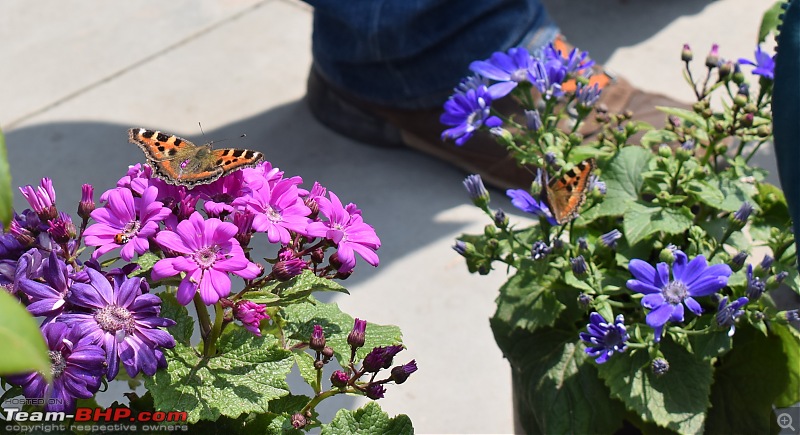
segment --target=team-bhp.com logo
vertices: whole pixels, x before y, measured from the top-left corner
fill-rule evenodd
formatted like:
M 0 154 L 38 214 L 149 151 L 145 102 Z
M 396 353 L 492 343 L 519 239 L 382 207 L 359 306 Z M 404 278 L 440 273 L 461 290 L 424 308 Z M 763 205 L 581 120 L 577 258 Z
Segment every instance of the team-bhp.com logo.
M 185 423 L 188 417 L 186 412 L 173 411 L 169 412 L 140 412 L 133 414 L 129 408 L 113 408 L 105 409 L 78 407 L 74 413 L 35 411 L 25 412 L 18 408 L 7 408 L 3 410 L 2 416 L 5 421 L 5 429 L 9 431 L 25 432 L 57 429 L 59 427 L 66 431 L 68 424 L 70 430 L 79 431 L 129 431 L 133 432 L 144 431 L 187 431 L 189 427 Z

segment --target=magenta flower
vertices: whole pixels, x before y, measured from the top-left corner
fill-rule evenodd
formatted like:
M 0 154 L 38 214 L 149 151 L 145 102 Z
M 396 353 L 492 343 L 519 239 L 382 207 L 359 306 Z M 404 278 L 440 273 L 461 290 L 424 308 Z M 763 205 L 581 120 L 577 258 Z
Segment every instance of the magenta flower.
M 198 291 L 205 305 L 215 304 L 220 298 L 230 295 L 231 283 L 228 272 L 246 279 L 253 279 L 261 273 L 260 266 L 247 260 L 241 247 L 235 236 L 238 231 L 237 225 L 214 218 L 204 220 L 199 212 L 195 212 L 185 221 L 178 223 L 175 232 L 166 230 L 160 232 L 155 236 L 156 243 L 182 256 L 162 259 L 155 264 L 152 271 L 152 280 L 158 280 L 176 275 L 182 272 L 186 273 L 178 288 L 176 296 L 179 303 L 187 305 Z
M 158 223 L 163 220 L 171 213 L 170 209 L 163 207 L 162 202 L 155 200 L 158 193 L 156 187 L 151 186 L 142 191 L 142 198 L 134 198 L 130 189 L 118 188 L 106 192 L 107 202 L 103 208 L 95 209 L 90 216 L 97 222 L 86 229 L 85 234 L 85 243 L 89 246 L 98 246 L 91 257 L 95 259 L 112 250 L 122 246 L 121 257 L 126 261 L 130 261 L 133 257 L 134 252 L 141 255 L 149 249 L 148 238 L 154 235 L 158 229 Z
M 56 217 L 56 195 L 52 184 L 52 180 L 48 178 L 43 178 L 39 186 L 35 188 L 31 185 L 27 185 L 19 188 L 23 196 L 27 201 L 35 212 L 39 215 L 42 220 L 48 220 Z
M 265 306 L 246 300 L 239 300 L 234 306 L 234 318 L 240 321 L 243 327 L 255 335 L 261 337 L 260 324 L 261 320 L 270 318 L 266 313 Z
M 303 181 L 297 177 L 287 179 L 283 179 L 272 185 L 264 183 L 260 189 L 251 190 L 251 194 L 247 196 L 238 198 L 232 202 L 234 206 L 244 206 L 255 215 L 252 226 L 255 231 L 266 232 L 269 242 L 287 244 L 292 240 L 289 231 L 302 234 L 306 234 L 306 228 L 310 221 L 307 216 L 312 212 L 304 203 L 296 185 Z
M 331 200 L 321 197 L 317 199 L 321 214 L 329 220 L 324 222 L 320 221 L 309 224 L 307 230 L 307 234 L 313 237 L 322 237 L 333 241 L 337 246 L 338 259 L 342 264 L 338 271 L 345 273 L 350 271 L 354 268 L 356 261 L 354 252 L 358 253 L 365 261 L 374 266 L 379 265 L 379 259 L 375 251 L 380 247 L 380 241 L 372 227 L 364 222 L 359 212 L 351 213 L 344 207 L 339 199 L 333 192 L 329 192 Z M 353 206 L 351 210 L 358 211 Z
M 105 350 L 107 366 L 107 378 L 112 381 L 118 373 L 120 360 L 130 377 L 135 377 L 140 371 L 149 376 L 154 375 L 157 369 L 166 366 L 166 360 L 160 348 L 172 348 L 176 343 L 170 334 L 158 328 L 176 325 L 174 320 L 160 317 L 161 300 L 157 295 L 142 292 L 143 278 L 134 278 L 114 281 L 113 287 L 107 276 L 91 268 L 85 268 L 90 283 L 75 282 L 67 299 L 76 307 L 83 308 L 85 312 L 76 311 L 63 314 L 58 320 L 82 330 L 85 335 Z
M 24 276 L 19 276 L 19 288 L 28 296 L 31 303 L 27 307 L 28 311 L 35 316 L 47 316 L 45 323 L 60 315 L 64 310 L 67 296 L 72 285 L 72 281 L 69 277 L 69 269 L 62 259 L 58 257 L 55 251 L 51 251 L 50 255 L 42 264 L 44 283 Z

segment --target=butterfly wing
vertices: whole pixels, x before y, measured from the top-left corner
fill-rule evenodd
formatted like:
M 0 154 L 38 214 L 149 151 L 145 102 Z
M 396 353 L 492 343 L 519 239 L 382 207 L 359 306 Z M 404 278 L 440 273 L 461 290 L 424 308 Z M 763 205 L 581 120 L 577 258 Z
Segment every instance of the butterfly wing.
M 226 175 L 234 171 L 245 168 L 254 167 L 263 160 L 263 154 L 257 151 L 241 149 L 219 149 L 211 151 L 211 155 L 213 159 L 213 165 L 222 169 L 222 176 Z
M 550 180 L 545 189 L 546 195 L 545 199 L 557 223 L 561 225 L 574 219 L 578 216 L 578 211 L 585 201 L 587 188 L 589 184 L 589 179 L 591 174 L 595 168 L 595 162 L 592 158 L 581 162 L 565 173 L 559 178 Z
M 168 135 L 161 132 L 142 128 L 133 128 L 129 130 L 129 141 L 137 145 L 145 154 L 149 162 L 161 162 L 180 158 L 188 153 L 191 154 L 196 147 L 192 142 L 174 135 Z

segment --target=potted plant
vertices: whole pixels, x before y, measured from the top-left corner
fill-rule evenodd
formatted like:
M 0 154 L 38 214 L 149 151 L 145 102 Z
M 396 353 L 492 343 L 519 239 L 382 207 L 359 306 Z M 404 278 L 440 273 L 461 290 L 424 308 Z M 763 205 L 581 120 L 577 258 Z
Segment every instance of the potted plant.
M 773 56 L 758 48 L 753 59 L 723 60 L 715 44 L 698 71 L 691 48 L 685 44 L 681 53 L 685 77 L 698 98 L 690 110 L 661 107 L 668 121 L 662 129 L 631 120 L 630 114 L 608 114 L 594 107 L 600 89 L 587 83 L 591 60 L 582 52 L 561 53 L 552 46 L 532 55 L 517 47 L 472 65 L 476 75 L 465 80 L 446 104 L 442 121 L 450 127 L 443 133 L 463 144 L 475 131 L 487 130 L 537 176 L 532 185 L 506 191 L 514 206 L 533 216 L 532 224 L 521 224 L 490 206 L 490 196 L 478 175 L 463 181 L 473 203 L 487 214 L 490 221 L 482 234 L 461 236 L 453 248 L 465 258 L 469 271 L 486 274 L 497 268 L 511 275 L 499 291 L 496 311 L 490 322 L 497 343 L 511 365 L 517 417 L 527 433 L 610 433 L 625 427 L 650 432 L 763 433 L 776 430 L 773 407 L 788 407 L 800 401 L 800 334 L 790 323 L 800 319 L 797 309 L 778 308 L 771 293 L 782 284 L 798 293 L 797 253 L 786 200 L 779 188 L 764 182 L 766 171 L 748 164 L 755 151 L 772 138 L 772 95 L 775 90 Z M 575 131 L 590 118 L 604 127 L 588 142 Z M 514 113 L 502 113 L 492 108 L 499 98 L 514 99 L 522 107 Z M 518 70 L 506 80 L 486 71 L 511 65 Z M 575 84 L 570 92 L 562 85 L 571 79 Z M 538 104 L 529 96 L 533 93 L 541 97 Z
M 316 301 L 313 292 L 348 292 L 339 282 L 352 274 L 358 262 L 377 266 L 380 241 L 355 204 L 345 203 L 318 183 L 304 190 L 300 176 L 288 176 L 251 150 L 214 150 L 157 131 L 131 128 L 129 137 L 144 150 L 148 163 L 135 165 L 95 201 L 93 186 L 84 184 L 76 220 L 58 208 L 52 181 L 45 177 L 39 185 L 19 188 L 31 208 L 9 216 L 10 198 L 3 194 L 2 214 L 11 220 L 0 235 L 0 284 L 7 293 L 0 303 L 2 332 L 11 352 L 0 365 L 3 380 L 4 424 L 8 432 L 51 431 L 174 431 L 250 433 L 293 433 L 315 429 L 327 433 L 358 432 L 367 429 L 414 433 L 408 416 L 390 417 L 373 402 L 358 410 L 340 410 L 331 422 L 320 422 L 315 409 L 322 401 L 339 394 L 361 395 L 377 401 L 386 394 L 389 384 L 402 384 L 417 370 L 416 361 L 396 365 L 395 358 L 404 348 L 398 327 L 376 325 L 341 312 L 336 304 Z M 132 389 L 143 382 L 146 394 L 129 393 L 104 410 L 92 398 L 109 380 L 127 380 Z M 286 377 L 295 368 L 313 394 L 290 390 Z M 251 250 L 258 245 L 272 248 L 271 258 L 257 259 Z M 27 319 L 20 305 L 39 320 L 39 328 Z M 197 325 L 200 339 L 192 338 Z

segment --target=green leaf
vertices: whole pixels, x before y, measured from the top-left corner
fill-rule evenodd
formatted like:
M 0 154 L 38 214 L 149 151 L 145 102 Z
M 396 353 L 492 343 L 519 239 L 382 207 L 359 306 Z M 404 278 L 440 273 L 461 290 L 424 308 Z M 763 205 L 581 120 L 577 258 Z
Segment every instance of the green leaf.
M 716 330 L 708 331 L 702 334 L 689 335 L 688 339 L 691 345 L 693 353 L 704 360 L 711 360 L 720 356 L 726 353 L 731 349 L 732 343 L 732 338 L 728 336 L 728 329 Z M 694 329 L 701 330 L 709 326 L 714 320 L 713 316 L 703 316 L 697 322 Z
M 587 145 L 580 145 L 574 147 L 570 149 L 569 157 L 569 161 L 573 163 L 578 163 L 589 158 L 597 158 L 597 157 L 609 155 L 609 152 L 602 150 L 595 146 Z
M 155 409 L 165 411 L 185 411 L 188 415 L 188 422 L 193 423 L 202 420 L 215 420 L 221 416 L 235 418 L 244 413 L 263 413 L 268 412 L 270 401 L 289 394 L 289 388 L 285 380 L 295 362 L 291 352 L 280 348 L 277 338 L 267 335 L 258 338 L 242 328 L 230 328 L 223 333 L 218 344 L 218 355 L 212 358 L 203 358 L 192 348 L 179 343 L 172 349 L 165 351 L 168 364 L 167 370 L 160 370 L 152 377 L 145 377 L 145 387 L 153 394 Z
M 629 205 L 623 219 L 623 227 L 625 236 L 629 244 L 634 245 L 648 236 L 661 231 L 667 234 L 678 234 L 683 232 L 692 227 L 693 215 L 689 209 L 685 207 L 665 208 L 640 202 L 634 202 Z
M 702 222 L 699 226 L 715 241 L 720 241 L 731 224 L 727 217 L 721 217 L 708 221 Z M 740 231 L 738 230 L 733 232 L 725 243 L 734 247 L 739 250 L 749 251 L 751 245 L 747 237 Z
M 618 216 L 624 214 L 629 204 L 637 199 L 643 182 L 642 172 L 647 169 L 649 161 L 652 157 L 652 153 L 643 148 L 632 146 L 622 149 L 602 167 L 602 180 L 606 183 L 607 193 L 599 204 L 583 213 L 582 218 L 589 222 L 598 217 L 607 216 Z
M 148 251 L 141 255 L 135 260 L 133 262 L 139 265 L 138 269 L 131 273 L 131 276 L 136 276 L 149 275 L 149 273 L 152 269 L 156 262 L 157 262 L 162 258 L 154 253 Z
M 705 180 L 692 179 L 684 186 L 684 190 L 688 193 L 692 195 L 695 200 L 701 202 L 714 208 L 718 208 L 725 198 L 721 190 L 716 186 Z
M 311 270 L 306 270 L 301 274 L 294 277 L 287 281 L 283 282 L 275 280 L 271 281 L 260 290 L 263 292 L 269 292 L 279 296 L 284 302 L 299 301 L 303 300 L 313 292 L 318 291 L 330 291 L 349 294 L 346 288 L 334 281 L 330 279 L 318 277 Z
M 661 342 L 660 349 L 671 368 L 667 373 L 659 377 L 654 374 L 650 368 L 651 359 L 646 350 L 637 349 L 621 354 L 616 354 L 606 363 L 598 367 L 599 374 L 611 391 L 611 396 L 624 402 L 627 408 L 645 420 L 680 433 L 703 433 L 705 413 L 709 405 L 708 398 L 712 382 L 712 369 L 709 363 L 696 358 L 682 347 L 673 343 L 667 335 Z M 743 432 L 737 429 L 736 433 Z
M 188 313 L 186 307 L 180 304 L 173 293 L 166 292 L 162 292 L 157 295 L 162 299 L 161 310 L 161 316 L 177 321 L 175 325 L 166 330 L 179 342 L 186 346 L 190 346 L 191 339 L 194 329 L 194 319 Z
M 772 405 L 789 406 L 796 402 L 799 386 L 797 377 L 800 364 L 798 360 L 796 338 L 790 355 L 783 349 L 790 334 L 783 325 L 772 323 L 770 327 L 771 333 L 767 338 L 754 328 L 744 325 L 737 329 L 733 339 L 733 349 L 721 359 L 715 374 L 715 380 L 711 395 L 712 407 L 709 411 L 707 421 L 707 429 L 709 433 L 770 433 L 770 423 L 773 419 Z M 782 402 L 786 398 L 795 400 L 790 402 Z M 792 387 L 794 391 L 787 395 Z
M 50 381 L 51 374 L 49 350 L 40 331 L 38 324 L 32 315 L 25 309 L 23 305 L 6 291 L 0 291 L 0 340 L 3 344 L 3 356 L 0 360 L 0 375 L 6 375 L 30 372 L 40 372 Z
M 0 222 L 5 229 L 8 225 L 13 217 L 13 194 L 11 184 L 11 179 L 10 168 L 8 163 L 7 154 L 3 132 L 0 129 Z
M 753 205 L 756 211 L 760 211 L 760 206 L 751 199 L 757 192 L 755 186 L 726 178 L 721 178 L 718 185 L 725 199 L 715 207 L 719 209 L 734 212 L 740 208 L 743 202 L 747 201 Z
M 674 132 L 666 130 L 651 130 L 644 134 L 640 142 L 643 147 L 650 148 L 657 146 L 663 143 L 670 143 L 678 140 L 678 136 Z
M 501 286 L 499 294 L 496 300 L 497 308 L 492 323 L 496 337 L 510 334 L 515 329 L 522 329 L 533 332 L 540 328 L 552 326 L 565 307 L 557 298 L 554 287 L 550 286 L 547 281 L 543 280 L 541 274 L 533 273 L 527 270 L 520 270 Z M 501 324 L 504 331 L 500 332 Z
M 346 339 L 354 325 L 354 318 L 341 311 L 336 303 L 322 303 L 314 301 L 317 303 L 307 302 L 290 305 L 284 309 L 283 316 L 287 323 L 284 333 L 288 339 L 287 348 L 300 343 L 307 343 L 311 336 L 315 324 L 322 326 L 326 339 L 326 345 L 331 347 L 334 351 L 337 359 L 342 365 L 346 365 L 349 360 L 351 351 Z M 384 326 L 368 322 L 365 334 L 365 345 L 357 350 L 357 360 L 363 359 L 375 347 L 402 344 L 402 335 L 400 329 L 393 325 Z
M 613 433 L 621 426 L 623 409 L 619 401 L 609 399 L 609 390 L 598 377 L 595 362 L 586 355 L 584 346 L 578 343 L 578 333 L 547 328 L 532 334 L 522 331 L 514 337 L 514 343 L 507 356 L 512 367 L 512 381 L 521 424 L 527 433 Z
M 267 291 L 260 291 L 250 291 L 246 293 L 243 297 L 244 299 L 249 300 L 255 303 L 263 304 L 268 305 L 273 305 L 280 301 L 280 297 L 271 292 Z
M 354 411 L 343 409 L 338 411 L 331 423 L 322 426 L 321 434 L 326 435 L 332 435 L 341 434 L 346 435 L 364 433 L 368 433 L 390 435 L 414 435 L 414 430 L 411 421 L 408 416 L 401 414 L 391 419 L 388 414 L 381 410 L 380 406 L 374 402 L 370 402 L 362 408 Z
M 761 43 L 765 42 L 767 37 L 771 33 L 776 35 L 778 27 L 780 24 L 780 16 L 783 11 L 781 5 L 786 2 L 782 0 L 776 2 L 766 11 L 762 17 L 758 37 L 758 42 Z
M 317 383 L 317 371 L 314 366 L 315 360 L 311 355 L 303 351 L 299 351 L 294 353 L 295 362 L 297 363 L 299 371 L 304 380 L 316 391 L 320 387 Z

